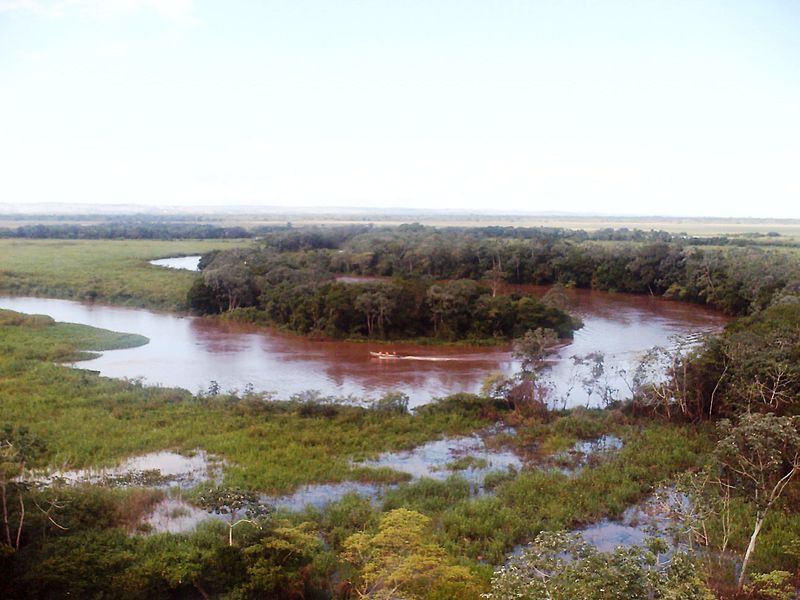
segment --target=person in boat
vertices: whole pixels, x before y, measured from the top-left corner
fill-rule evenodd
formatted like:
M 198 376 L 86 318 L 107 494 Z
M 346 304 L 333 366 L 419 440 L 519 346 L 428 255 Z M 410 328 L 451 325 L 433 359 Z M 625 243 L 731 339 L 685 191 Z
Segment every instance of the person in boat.
M 370 354 L 376 357 L 381 358 L 398 358 L 398 354 L 395 352 L 377 351 L 379 352 L 370 352 Z

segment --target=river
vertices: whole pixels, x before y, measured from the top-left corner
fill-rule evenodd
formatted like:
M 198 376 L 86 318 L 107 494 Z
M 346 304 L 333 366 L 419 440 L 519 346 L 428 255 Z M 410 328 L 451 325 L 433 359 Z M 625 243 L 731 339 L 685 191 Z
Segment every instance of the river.
M 190 316 L 56 299 L 2 296 L 0 307 L 26 313 L 46 314 L 58 321 L 80 323 L 102 328 L 145 335 L 151 341 L 142 347 L 104 352 L 100 357 L 76 365 L 115 378 L 143 378 L 146 384 L 183 387 L 193 392 L 204 390 L 215 380 L 223 391 L 252 389 L 273 392 L 279 400 L 314 389 L 324 396 L 377 397 L 388 391 L 397 390 L 408 394 L 411 406 L 421 405 L 436 397 L 460 391 L 477 392 L 486 376 L 494 370 L 509 374 L 518 368 L 508 347 L 421 346 L 312 340 L 267 329 Z M 702 307 L 643 296 L 582 290 L 567 290 L 568 310 L 581 317 L 584 323 L 572 342 L 560 349 L 545 372 L 545 379 L 551 383 L 553 404 L 560 406 L 601 405 L 600 393 L 584 384 L 592 364 L 574 359 L 598 352 L 605 356 L 603 385 L 616 390 L 621 398 L 627 393 L 625 378 L 618 375 L 620 368 L 629 371 L 643 353 L 653 346 L 671 346 L 673 336 L 689 336 L 723 327 L 726 317 Z M 370 355 L 370 351 L 387 351 L 420 357 L 427 360 L 381 360 Z

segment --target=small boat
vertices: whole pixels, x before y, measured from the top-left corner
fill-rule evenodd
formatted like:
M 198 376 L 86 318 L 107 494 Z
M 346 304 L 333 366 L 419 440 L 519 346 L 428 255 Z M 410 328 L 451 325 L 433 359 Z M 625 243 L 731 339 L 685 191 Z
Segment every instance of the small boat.
M 468 356 L 467 358 L 457 357 L 442 357 L 426 356 L 404 355 L 397 354 L 396 352 L 370 351 L 372 357 L 384 360 L 388 360 L 392 359 L 397 360 L 428 361 L 435 362 L 462 361 L 467 361 L 471 360 Z
M 403 358 L 395 352 L 378 352 L 370 351 L 370 356 L 380 359 L 398 359 Z

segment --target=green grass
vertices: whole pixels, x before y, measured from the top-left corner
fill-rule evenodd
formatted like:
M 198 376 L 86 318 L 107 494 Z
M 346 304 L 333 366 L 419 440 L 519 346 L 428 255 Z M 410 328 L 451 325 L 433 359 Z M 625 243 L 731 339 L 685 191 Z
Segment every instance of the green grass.
M 700 428 L 651 423 L 644 429 L 630 425 L 617 428 L 617 432 L 626 440 L 626 445 L 614 458 L 582 471 L 573 478 L 558 471 L 527 468 L 515 476 L 505 476 L 492 483 L 496 495 L 473 498 L 464 492 L 465 481 L 456 475 L 443 483 L 425 480 L 402 487 L 386 496 L 384 509 L 405 505 L 429 515 L 438 524 L 442 543 L 454 554 L 498 564 L 514 546 L 531 540 L 542 530 L 572 529 L 606 518 L 619 518 L 627 507 L 641 500 L 676 473 L 700 464 L 711 445 L 710 431 Z M 557 421 L 550 428 L 558 428 Z
M 75 352 L 141 343 L 141 339 L 87 327 L 57 324 L 45 317 L 25 317 L 9 311 L 0 311 L 0 423 L 24 424 L 46 440 L 49 450 L 44 460 L 51 465 L 69 464 L 75 467 L 109 464 L 128 456 L 163 449 L 182 451 L 202 448 L 227 460 L 224 479 L 228 484 L 265 492 L 282 493 L 306 483 L 352 480 L 403 481 L 404 475 L 350 465 L 352 460 L 374 457 L 381 452 L 411 447 L 439 437 L 471 432 L 484 424 L 475 417 L 443 412 L 420 417 L 375 411 L 352 407 L 341 407 L 326 416 L 302 416 L 299 405 L 285 402 L 264 402 L 255 396 L 245 400 L 229 397 L 196 397 L 182 390 L 144 386 L 140 384 L 99 377 L 96 373 L 65 368 L 49 362 L 74 356 Z M 72 345 L 64 341 L 74 336 Z
M 21 353 L 30 357 L 62 362 L 85 359 L 94 355 L 85 349 L 98 351 L 123 348 L 130 348 L 143 345 L 149 341 L 147 337 L 136 334 L 122 333 L 70 323 L 56 323 L 51 317 L 43 315 L 29 315 L 6 310 L 0 310 L 0 327 L 12 328 L 14 345 L 5 348 L 8 352 L 20 354 L 19 347 L 26 348 L 27 352 Z M 46 353 L 42 354 L 41 349 L 46 345 Z
M 249 240 L 179 240 L 173 241 L 121 240 L 25 240 L 1 239 L 0 244 L 0 292 L 18 295 L 29 295 L 78 299 L 89 299 L 131 306 L 167 309 L 184 309 L 186 300 L 186 293 L 197 275 L 191 272 L 152 266 L 150 260 L 171 256 L 201 254 L 214 249 L 224 249 L 252 244 Z

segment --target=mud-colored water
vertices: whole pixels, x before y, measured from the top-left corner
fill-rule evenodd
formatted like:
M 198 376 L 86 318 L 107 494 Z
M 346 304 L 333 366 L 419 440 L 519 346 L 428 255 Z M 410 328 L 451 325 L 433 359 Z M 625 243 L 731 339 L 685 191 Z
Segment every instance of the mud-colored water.
M 147 336 L 151 341 L 142 347 L 104 352 L 99 358 L 76 365 L 112 377 L 143 378 L 146 384 L 183 387 L 192 391 L 205 390 L 213 380 L 225 391 L 252 386 L 255 391 L 272 391 L 280 399 L 312 389 L 326 396 L 377 397 L 394 389 L 409 394 L 411 407 L 423 404 L 437 397 L 461 391 L 476 392 L 487 375 L 496 370 L 508 375 L 517 369 L 508 347 L 423 346 L 312 340 L 267 329 L 181 315 L 64 300 L 24 297 L 0 297 L 0 307 L 27 313 L 47 314 L 59 321 L 79 323 Z M 726 317 L 702 307 L 640 296 L 568 289 L 568 309 L 582 318 L 585 326 L 575 333 L 574 341 L 560 348 L 543 375 L 550 382 L 552 403 L 559 406 L 602 405 L 605 397 L 626 397 L 629 374 L 641 355 L 654 345 L 670 346 L 675 336 L 692 336 L 723 327 Z M 424 360 L 387 360 L 373 357 L 369 352 L 388 351 L 418 357 Z M 603 374 L 593 383 L 587 383 L 597 363 L 584 357 L 603 355 Z M 528 293 L 543 294 L 546 289 L 529 287 Z

